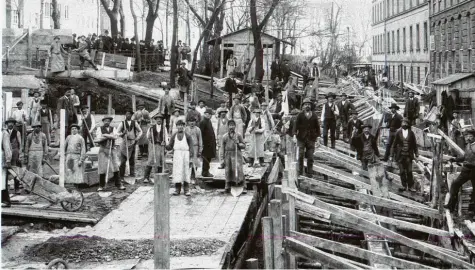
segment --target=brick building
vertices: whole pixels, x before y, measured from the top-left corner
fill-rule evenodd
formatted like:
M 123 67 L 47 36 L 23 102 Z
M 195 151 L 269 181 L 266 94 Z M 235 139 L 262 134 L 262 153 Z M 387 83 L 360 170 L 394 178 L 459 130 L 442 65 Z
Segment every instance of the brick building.
M 427 84 L 427 75 L 430 71 L 429 66 L 430 62 L 429 47 L 429 9 L 427 0 L 373 0 L 372 5 L 372 66 L 377 72 L 380 70 L 386 70 L 391 81 L 398 82 L 407 82 L 419 84 Z
M 475 0 L 430 0 L 430 20 L 431 24 L 430 47 L 431 75 L 433 81 L 456 73 L 475 72 Z

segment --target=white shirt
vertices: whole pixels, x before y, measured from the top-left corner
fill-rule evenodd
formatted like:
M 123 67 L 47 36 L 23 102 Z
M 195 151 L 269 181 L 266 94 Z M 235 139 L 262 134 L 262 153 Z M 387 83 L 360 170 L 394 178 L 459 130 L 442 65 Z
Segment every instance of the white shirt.
M 202 115 L 200 116 L 204 116 L 206 110 L 206 106 L 202 107 L 201 109 L 201 107 L 197 107 L 196 110 L 197 111 Z
M 27 117 L 26 111 L 24 109 L 20 109 L 12 112 L 12 116 L 17 122 L 21 123 L 25 122 L 25 121 Z
M 406 129 L 407 130 L 402 129 L 402 133 L 404 138 L 406 139 L 408 135 L 408 131 L 410 130 Z
M 326 104 L 324 105 L 322 110 L 321 119 L 320 119 L 323 124 L 325 112 L 326 107 L 325 105 L 327 104 L 330 106 L 330 107 L 334 105 L 334 103 L 330 104 L 330 103 L 326 103 Z M 334 112 L 335 116 L 338 116 L 339 114 L 338 106 L 334 106 L 334 110 L 335 108 Z
M 341 103 L 343 105 L 345 105 L 346 101 L 347 100 L 342 100 Z
M 369 134 L 364 134 L 366 139 L 370 138 L 369 137 Z
M 91 130 L 91 133 L 94 129 L 96 124 L 95 122 L 95 118 L 92 114 L 91 117 L 91 126 L 88 126 L 90 132 Z M 82 114 L 81 116 L 81 120 L 83 124 L 84 125 L 85 125 L 84 120 L 85 122 L 85 118 L 87 118 L 90 113 L 89 113 L 86 115 Z

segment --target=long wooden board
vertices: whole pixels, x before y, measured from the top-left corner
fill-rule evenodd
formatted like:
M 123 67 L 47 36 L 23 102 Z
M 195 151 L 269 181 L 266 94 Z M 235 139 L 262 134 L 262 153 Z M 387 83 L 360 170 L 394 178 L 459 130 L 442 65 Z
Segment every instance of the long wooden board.
M 77 222 L 95 224 L 99 221 L 97 219 L 89 217 L 87 214 L 79 213 L 73 213 L 64 211 L 60 211 L 52 210 L 22 207 L 12 207 L 10 208 L 2 208 L 2 215 L 6 216 L 10 216 L 25 217 L 42 219 L 53 220 L 57 220 Z

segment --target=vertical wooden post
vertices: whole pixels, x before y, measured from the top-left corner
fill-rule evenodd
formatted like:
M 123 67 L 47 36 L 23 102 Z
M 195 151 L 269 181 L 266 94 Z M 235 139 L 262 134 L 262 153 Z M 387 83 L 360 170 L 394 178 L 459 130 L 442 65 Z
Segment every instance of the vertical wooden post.
M 132 63 L 132 59 L 131 57 L 127 57 L 127 61 L 126 68 L 128 72 L 130 72 Z
M 264 259 L 264 263 L 265 269 L 274 269 L 274 258 L 273 253 L 274 247 L 273 249 L 274 242 L 273 233 L 273 222 L 271 217 L 263 217 L 262 220 L 263 243 Z
M 272 219 L 272 224 L 273 232 L 272 236 L 273 240 L 273 247 L 274 265 L 274 269 L 284 269 L 284 261 L 282 251 L 283 241 L 282 211 L 281 204 L 281 200 L 271 200 L 270 204 L 270 208 L 269 212 Z
M 154 269 L 170 269 L 170 215 L 169 192 L 169 187 L 168 174 L 164 173 L 159 173 L 154 176 L 155 181 L 154 182 Z
M 13 106 L 12 92 L 3 92 L 4 96 L 5 96 L 5 100 L 4 109 L 5 112 L 4 117 L 5 115 L 4 119 L 7 119 L 12 116 L 12 104 Z
M 251 259 L 246 260 L 246 268 L 249 269 L 258 269 L 259 267 L 258 263 L 258 259 L 254 258 L 249 258 Z
M 186 117 L 188 110 L 188 92 L 187 94 L 188 89 L 184 94 L 184 100 L 183 102 L 184 106 L 183 104 L 184 108 L 184 114 Z
M 32 67 L 32 57 L 33 53 L 32 50 L 33 46 L 32 41 L 32 29 L 31 24 L 28 28 L 28 53 L 27 51 L 28 63 L 29 67 Z
M 105 58 L 106 54 L 105 52 L 102 52 L 101 67 L 101 69 L 104 69 Z
M 88 106 L 90 111 L 92 111 L 92 106 L 91 97 L 91 93 L 88 93 L 87 96 L 87 106 Z
M 64 188 L 65 178 L 65 136 L 66 132 L 65 127 L 66 116 L 65 109 L 61 109 L 60 112 L 60 152 L 59 179 L 59 185 Z
M 10 46 L 6 46 L 6 66 L 5 71 L 8 71 L 9 64 L 9 60 Z
M 223 78 L 223 74 L 225 61 L 224 60 L 224 44 L 223 41 L 221 45 L 220 60 L 220 78 Z
M 434 181 L 433 182 L 431 207 L 436 209 L 439 205 L 439 210 L 443 212 L 443 207 L 440 207 L 440 203 L 439 200 L 442 182 L 441 162 L 443 153 L 442 150 L 442 141 L 434 138 L 432 138 L 433 150 L 434 155 L 433 156 L 433 162 L 432 173 Z
M 28 107 L 25 106 L 28 106 L 28 99 L 29 89 L 21 89 L 21 101 L 22 101 L 24 106 L 23 107 L 24 109 Z
M 298 162 L 294 161 L 290 163 L 289 176 L 289 187 L 292 188 L 297 188 L 298 175 L 297 168 L 297 163 Z
M 280 185 L 275 185 L 274 192 L 274 198 L 278 200 L 282 200 L 282 194 L 283 196 L 282 190 L 282 186 Z
M 289 226 L 288 227 L 289 231 L 297 231 L 296 225 L 297 225 L 296 215 L 295 208 L 295 197 L 291 196 L 288 196 L 288 210 L 289 208 L 288 222 Z M 296 259 L 294 255 L 290 255 L 288 259 L 289 259 L 288 266 L 289 269 L 297 269 Z
M 110 93 L 108 96 L 108 104 L 107 113 L 108 115 L 112 115 L 112 96 Z
M 67 66 L 68 70 L 67 71 L 68 77 L 71 77 L 71 71 L 72 73 L 71 68 L 71 49 L 70 47 L 68 51 L 67 62 Z
M 134 95 L 132 95 L 132 109 L 135 113 L 136 109 L 136 96 Z
M 389 185 L 392 183 L 386 179 L 384 172 L 384 167 L 382 163 L 376 163 L 374 164 L 370 164 L 368 165 L 368 169 L 371 186 L 372 191 L 375 196 L 381 197 L 389 199 Z

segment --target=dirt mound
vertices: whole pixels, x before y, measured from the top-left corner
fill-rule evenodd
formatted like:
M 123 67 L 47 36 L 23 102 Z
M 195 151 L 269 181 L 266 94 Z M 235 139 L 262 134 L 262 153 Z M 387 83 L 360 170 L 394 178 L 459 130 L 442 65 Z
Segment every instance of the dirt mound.
M 45 242 L 26 249 L 24 253 L 29 260 L 48 261 L 57 258 L 62 258 L 68 261 L 80 262 L 81 261 L 90 261 L 99 262 L 115 260 L 132 259 L 136 258 L 149 259 L 153 259 L 153 240 L 113 240 L 96 237 L 90 237 L 82 235 L 67 237 L 59 237 L 51 238 Z M 179 240 L 171 242 L 170 252 L 173 257 L 210 255 L 226 244 L 225 242 L 214 239 L 189 239 L 187 240 Z

